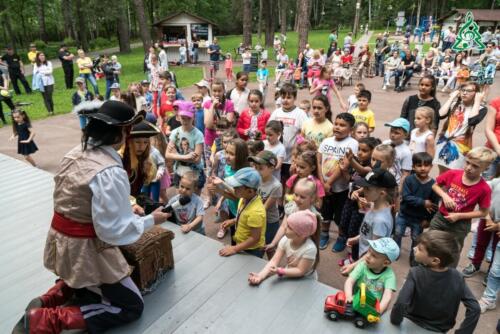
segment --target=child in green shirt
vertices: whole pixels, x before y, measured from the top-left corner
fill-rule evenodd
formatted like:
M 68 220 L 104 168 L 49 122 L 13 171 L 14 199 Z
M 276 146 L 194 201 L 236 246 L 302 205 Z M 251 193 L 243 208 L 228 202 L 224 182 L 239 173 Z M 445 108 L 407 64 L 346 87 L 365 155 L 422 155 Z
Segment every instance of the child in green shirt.
M 361 283 L 365 283 L 367 289 L 375 295 L 380 302 L 380 314 L 382 314 L 388 307 L 395 291 L 397 287 L 395 273 L 389 265 L 399 257 L 399 248 L 393 239 L 389 238 L 381 238 L 374 240 L 368 240 L 370 247 L 364 258 L 357 264 L 355 268 L 350 274 L 344 285 L 344 290 L 347 302 L 352 304 L 353 296 L 357 291 Z

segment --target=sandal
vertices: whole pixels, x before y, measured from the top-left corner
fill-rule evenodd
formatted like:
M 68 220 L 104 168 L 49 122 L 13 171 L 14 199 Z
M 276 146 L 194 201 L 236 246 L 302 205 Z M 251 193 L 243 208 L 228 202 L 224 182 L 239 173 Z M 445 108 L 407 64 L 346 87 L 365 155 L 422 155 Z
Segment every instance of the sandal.
M 224 228 L 220 227 L 218 231 L 216 236 L 218 236 L 216 237 L 220 239 L 224 238 L 225 234 L 226 234 L 226 230 Z

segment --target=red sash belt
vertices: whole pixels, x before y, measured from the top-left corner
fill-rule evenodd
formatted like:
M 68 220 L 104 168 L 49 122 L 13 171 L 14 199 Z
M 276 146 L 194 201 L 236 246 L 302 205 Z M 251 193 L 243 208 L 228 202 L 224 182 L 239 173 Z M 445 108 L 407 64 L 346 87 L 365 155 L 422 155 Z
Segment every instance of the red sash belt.
M 72 220 L 56 212 L 55 211 L 52 220 L 51 227 L 57 231 L 70 237 L 79 238 L 96 238 L 97 236 L 94 227 L 92 223 L 80 223 Z

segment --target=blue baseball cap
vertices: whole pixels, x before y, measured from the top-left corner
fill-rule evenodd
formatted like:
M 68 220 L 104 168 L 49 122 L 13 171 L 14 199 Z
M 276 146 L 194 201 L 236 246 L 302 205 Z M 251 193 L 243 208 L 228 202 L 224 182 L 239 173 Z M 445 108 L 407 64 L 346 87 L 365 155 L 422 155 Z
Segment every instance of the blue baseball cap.
M 249 167 L 245 167 L 237 171 L 233 176 L 226 179 L 225 181 L 230 187 L 234 188 L 244 186 L 251 188 L 256 189 L 260 186 L 261 180 L 260 174 L 253 168 Z
M 397 128 L 401 128 L 406 131 L 405 132 L 409 133 L 410 131 L 410 124 L 408 120 L 404 118 L 397 118 L 397 119 L 393 121 L 390 123 L 385 123 L 385 127 L 386 126 Z
M 367 240 L 371 248 L 378 253 L 386 255 L 388 259 L 392 262 L 396 261 L 399 257 L 400 253 L 400 250 L 396 242 L 391 238 L 386 237 L 374 240 Z

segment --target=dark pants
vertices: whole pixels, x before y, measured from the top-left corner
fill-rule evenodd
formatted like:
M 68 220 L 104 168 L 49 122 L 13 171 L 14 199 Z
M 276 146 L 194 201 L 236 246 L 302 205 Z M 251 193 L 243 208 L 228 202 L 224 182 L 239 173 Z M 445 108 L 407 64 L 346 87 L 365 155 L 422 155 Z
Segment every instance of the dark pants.
M 376 54 L 375 57 L 375 74 L 377 77 L 380 73 L 380 77 L 384 75 L 384 62 L 385 54 L 381 53 L 383 54 Z
M 407 69 L 403 71 L 399 70 L 396 72 L 395 81 L 395 85 L 396 87 L 400 87 L 400 81 L 401 77 L 404 76 L 402 85 L 401 86 L 403 89 L 411 78 L 413 74 L 413 69 Z
M 42 94 L 44 102 L 46 108 L 49 113 L 53 113 L 54 112 L 53 93 L 54 89 L 54 85 L 47 85 L 49 86 L 44 86 L 44 92 L 42 92 Z
M 32 92 L 32 91 L 24 75 L 19 71 L 9 71 L 9 76 L 13 86 L 15 93 L 19 95 L 21 94 L 21 92 L 18 85 L 18 80 L 20 80 L 25 90 L 28 94 Z
M 325 223 L 334 220 L 336 224 L 340 226 L 341 219 L 342 213 L 343 208 L 348 196 L 348 190 L 346 190 L 341 192 L 329 194 L 324 197 L 321 210 L 321 214 Z M 343 230 L 341 233 L 344 234 Z
M 397 215 L 396 219 L 394 239 L 400 248 L 401 246 L 401 241 L 407 227 L 409 227 L 411 231 L 411 238 L 410 259 L 410 263 L 413 263 L 414 259 L 414 248 L 417 244 L 418 237 L 422 234 L 423 230 L 422 225 L 420 220 L 404 216 L 401 212 Z
M 63 69 L 65 80 L 65 85 L 67 89 L 71 89 L 73 88 L 74 72 L 73 64 L 69 65 L 63 65 Z
M 459 245 L 459 253 L 455 255 L 455 261 L 449 266 L 456 269 L 460 256 L 463 246 L 464 241 L 471 228 L 471 220 L 460 220 L 451 224 L 439 211 L 434 216 L 430 223 L 430 230 L 439 230 L 447 232 L 452 234 L 455 238 Z
M 477 242 L 474 255 L 472 262 L 476 268 L 479 268 L 485 256 L 486 250 L 488 247 L 490 241 L 493 237 L 492 247 L 494 250 L 499 240 L 499 238 L 495 232 L 487 231 L 484 230 L 486 224 L 484 219 L 481 219 L 478 226 L 477 235 Z M 491 262 L 493 264 L 493 258 Z
M 5 125 L 6 123 L 6 121 L 5 116 L 3 112 L 3 108 L 2 103 L 3 101 L 10 109 L 12 112 L 15 108 L 15 106 L 13 103 L 11 98 L 0 97 L 0 118 Z
M 129 276 L 119 282 L 112 284 L 104 284 L 99 287 L 101 291 L 102 296 L 95 293 L 87 289 L 80 289 L 75 292 L 79 306 L 84 318 L 89 333 L 102 333 L 109 329 L 120 326 L 138 319 L 142 314 L 144 306 L 142 297 L 137 287 Z
M 119 83 L 119 81 L 118 77 L 115 78 L 111 80 L 110 79 L 106 79 L 106 89 L 105 98 L 107 101 L 110 97 L 111 87 L 114 83 Z

